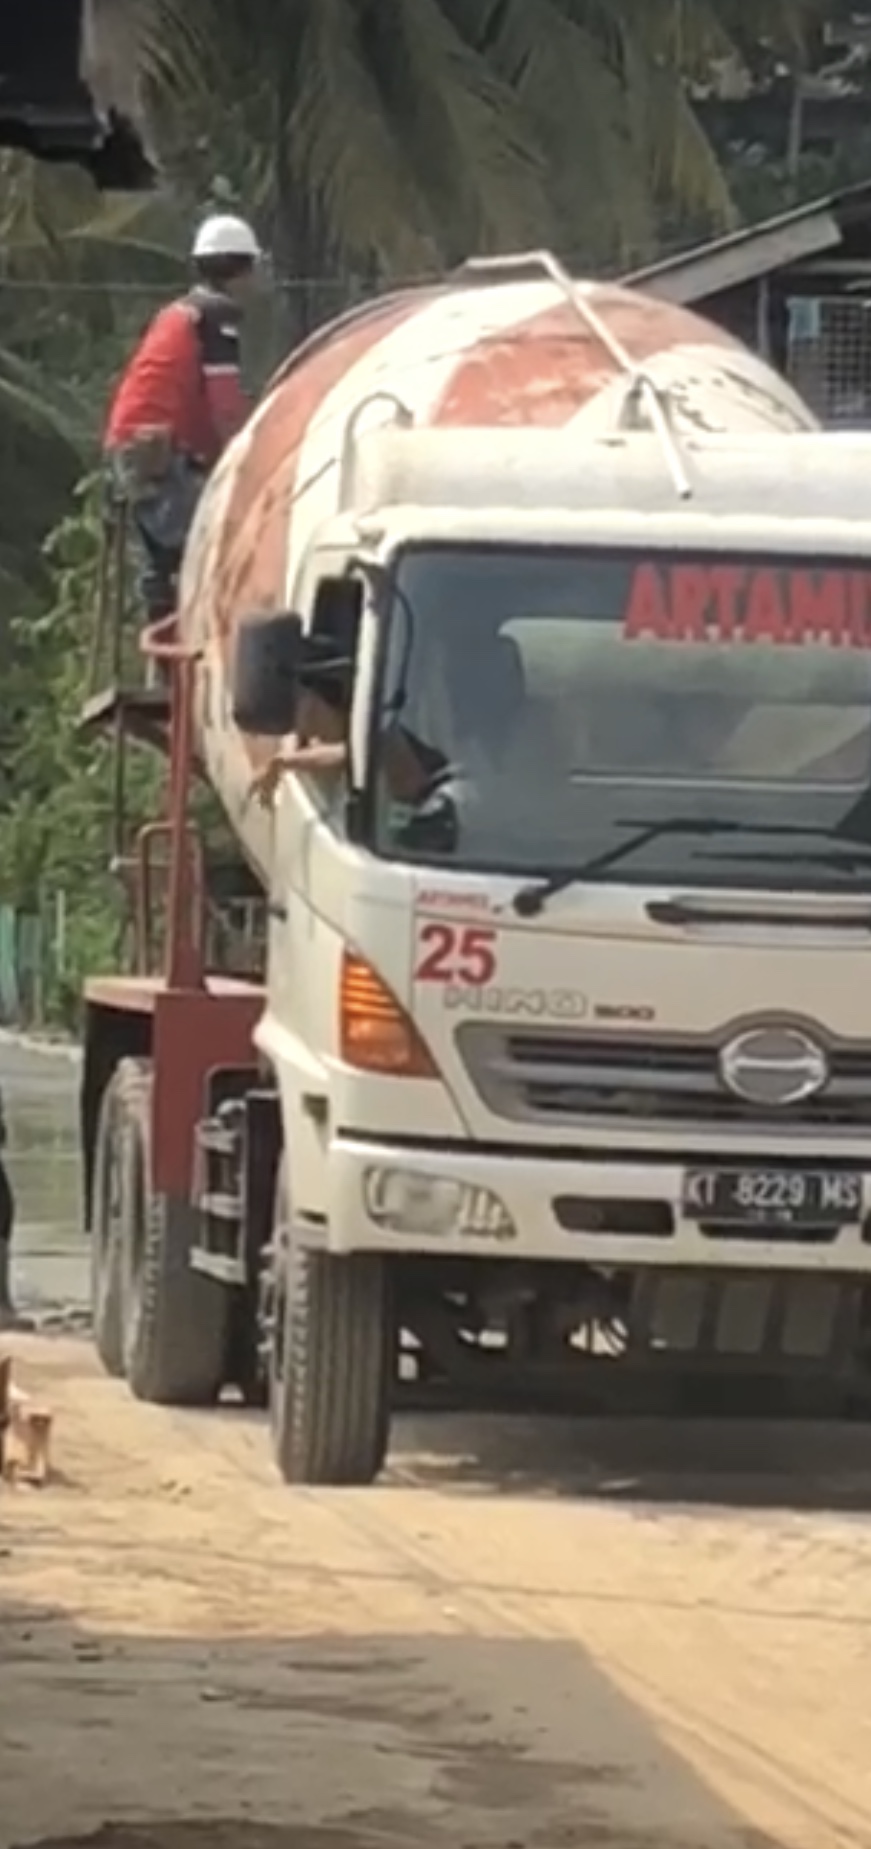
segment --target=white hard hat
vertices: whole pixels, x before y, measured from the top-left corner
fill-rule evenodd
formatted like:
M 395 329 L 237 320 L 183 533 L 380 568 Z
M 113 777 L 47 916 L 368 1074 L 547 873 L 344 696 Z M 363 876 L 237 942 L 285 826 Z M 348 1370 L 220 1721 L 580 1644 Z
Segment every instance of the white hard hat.
M 256 262 L 261 258 L 262 253 L 256 234 L 248 223 L 239 217 L 229 214 L 221 214 L 208 217 L 200 226 L 196 234 L 192 249 L 193 259 L 216 257 L 236 257 Z

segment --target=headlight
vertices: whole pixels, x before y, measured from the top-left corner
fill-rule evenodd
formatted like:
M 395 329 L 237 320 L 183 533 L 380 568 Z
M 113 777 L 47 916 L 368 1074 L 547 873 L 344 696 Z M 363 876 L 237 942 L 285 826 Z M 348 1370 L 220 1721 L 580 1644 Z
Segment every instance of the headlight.
M 438 1237 L 456 1235 L 499 1241 L 511 1240 L 517 1234 L 514 1224 L 501 1200 L 489 1189 L 440 1177 L 430 1177 L 414 1171 L 379 1167 L 366 1170 L 363 1185 L 366 1210 L 372 1220 L 383 1229 L 400 1235 Z

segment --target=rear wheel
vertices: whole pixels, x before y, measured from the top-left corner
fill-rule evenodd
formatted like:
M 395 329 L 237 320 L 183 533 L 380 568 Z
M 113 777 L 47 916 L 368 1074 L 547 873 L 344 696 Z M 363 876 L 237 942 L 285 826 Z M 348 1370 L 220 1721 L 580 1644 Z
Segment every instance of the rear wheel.
M 224 1383 L 231 1299 L 227 1288 L 192 1268 L 191 1259 L 198 1228 L 198 1212 L 189 1202 L 154 1193 L 150 1181 L 151 1067 L 146 1061 L 124 1060 L 116 1073 L 125 1124 L 122 1193 L 126 1207 L 123 1246 L 123 1359 L 126 1378 L 135 1397 L 155 1403 L 204 1406 L 215 1402 Z
M 378 1254 L 329 1255 L 316 1247 L 317 1232 L 293 1220 L 284 1162 L 279 1170 L 267 1286 L 269 1407 L 274 1454 L 284 1481 L 335 1484 L 370 1483 L 379 1473 L 387 1451 L 395 1343 L 388 1262 Z
M 96 1141 L 90 1238 L 90 1285 L 93 1338 L 97 1354 L 106 1372 L 115 1377 L 123 1376 L 122 1283 L 122 1242 L 125 1213 L 122 1186 L 124 1167 L 123 1140 L 126 1122 L 116 1075 L 103 1092 Z

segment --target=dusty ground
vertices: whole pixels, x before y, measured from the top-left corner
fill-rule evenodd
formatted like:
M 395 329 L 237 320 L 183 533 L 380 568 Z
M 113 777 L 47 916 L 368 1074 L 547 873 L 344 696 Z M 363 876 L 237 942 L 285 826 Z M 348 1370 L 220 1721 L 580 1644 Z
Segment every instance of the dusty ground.
M 387 1482 L 367 1492 L 284 1491 L 272 1478 L 262 1426 L 242 1412 L 200 1417 L 139 1407 L 97 1373 L 86 1346 L 71 1337 L 14 1339 L 20 1378 L 54 1402 L 59 1479 L 44 1491 L 0 1490 L 0 1845 L 69 1841 L 99 1828 L 101 1849 L 519 1849 L 830 1849 L 871 1844 L 871 1517 L 871 1435 L 736 1433 L 728 1428 L 649 1431 L 424 1419 L 400 1429 Z

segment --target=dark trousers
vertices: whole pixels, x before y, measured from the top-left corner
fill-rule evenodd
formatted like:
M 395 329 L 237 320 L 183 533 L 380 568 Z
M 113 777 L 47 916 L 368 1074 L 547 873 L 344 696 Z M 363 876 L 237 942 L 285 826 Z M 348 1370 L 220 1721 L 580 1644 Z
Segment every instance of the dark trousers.
M 178 578 L 186 541 L 206 478 L 206 471 L 191 459 L 178 455 L 173 457 L 167 470 L 158 480 L 139 481 L 131 472 L 127 458 L 120 452 L 111 452 L 107 458 L 112 494 L 125 500 L 130 509 L 141 555 L 139 586 L 147 621 L 152 622 L 172 613 L 176 605 Z

